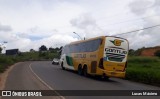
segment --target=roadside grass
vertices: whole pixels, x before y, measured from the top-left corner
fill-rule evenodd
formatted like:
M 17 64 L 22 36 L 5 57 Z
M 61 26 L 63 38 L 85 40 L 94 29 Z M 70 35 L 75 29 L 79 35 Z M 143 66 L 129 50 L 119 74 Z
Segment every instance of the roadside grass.
M 126 73 L 126 79 L 135 81 L 144 83 L 149 84 L 157 85 L 160 86 L 160 58 L 156 57 L 145 57 L 135 56 L 131 56 L 133 57 L 129 57 L 128 60 L 128 65 Z
M 17 62 L 30 61 L 36 61 L 49 60 L 53 60 L 51 59 L 59 57 L 58 53 L 44 52 L 41 53 L 37 52 L 24 52 L 26 53 L 21 53 L 17 55 L 12 56 L 8 56 L 1 54 L 0 55 L 0 73 L 4 72 L 8 67 L 9 66 L 10 66 Z
M 160 86 L 160 58 L 156 57 L 146 57 L 134 56 L 130 56 L 128 59 L 128 65 L 126 73 L 126 79 L 130 80 L 144 83 L 149 84 L 156 85 Z M 35 52 L 27 52 L 14 56 L 8 56 L 0 54 L 0 73 L 4 72 L 8 67 L 9 66 L 17 62 L 24 61 L 32 61 L 47 60 L 51 60 L 56 57 L 60 57 L 58 55 L 58 53 L 53 53 L 47 52 L 43 53 Z
M 2 55 L 0 55 L 0 72 L 6 71 L 4 70 L 8 68 L 8 66 L 9 66 L 13 64 L 14 64 L 14 62 L 11 57 Z

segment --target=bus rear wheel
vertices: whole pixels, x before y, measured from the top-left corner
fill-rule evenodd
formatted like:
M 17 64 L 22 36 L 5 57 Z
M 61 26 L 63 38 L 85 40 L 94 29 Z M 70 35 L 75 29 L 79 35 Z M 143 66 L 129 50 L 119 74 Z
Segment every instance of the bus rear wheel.
M 88 77 L 88 73 L 87 70 L 88 72 L 87 66 L 84 66 L 83 69 L 83 73 L 85 77 Z
M 107 75 L 103 74 L 102 77 L 103 80 L 109 80 L 109 77 Z
M 66 70 L 65 69 L 63 65 L 63 63 L 62 61 L 61 66 L 62 70 Z
M 78 73 L 79 75 L 83 75 L 83 73 L 82 66 L 80 64 L 78 67 Z

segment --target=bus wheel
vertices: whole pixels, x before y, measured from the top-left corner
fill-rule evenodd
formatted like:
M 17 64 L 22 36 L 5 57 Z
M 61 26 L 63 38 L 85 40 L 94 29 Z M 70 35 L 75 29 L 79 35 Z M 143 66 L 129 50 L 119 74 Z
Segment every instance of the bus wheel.
M 78 67 L 78 73 L 79 75 L 83 75 L 83 73 L 82 66 L 80 64 Z
M 109 80 L 109 77 L 104 74 L 102 76 L 103 81 L 104 80 Z
M 84 66 L 83 69 L 83 73 L 85 77 L 88 77 L 87 68 L 87 66 Z
M 62 61 L 61 66 L 62 70 L 66 70 L 65 69 L 63 65 L 63 63 Z
M 105 80 L 109 80 L 109 77 L 108 76 L 104 76 L 103 80 L 104 79 Z

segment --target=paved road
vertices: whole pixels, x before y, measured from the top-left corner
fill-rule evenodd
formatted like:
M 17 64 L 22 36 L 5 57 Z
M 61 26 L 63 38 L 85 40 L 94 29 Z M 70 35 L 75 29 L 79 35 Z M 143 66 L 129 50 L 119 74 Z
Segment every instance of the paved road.
M 114 78 L 110 78 L 110 80 L 108 81 L 97 79 L 93 77 L 85 78 L 87 77 L 80 76 L 74 72 L 70 71 L 65 71 L 60 68 L 60 66 L 56 65 L 52 65 L 51 62 L 46 61 L 43 61 L 39 62 L 28 62 L 22 63 L 14 67 L 12 71 L 10 73 L 7 80 L 5 89 L 11 90 L 12 89 L 23 89 L 28 90 L 26 89 L 35 90 L 45 90 L 49 89 L 64 90 L 146 90 L 160 90 L 160 87 L 150 86 L 151 85 L 142 84 L 125 80 Z M 148 99 L 152 98 L 155 99 L 159 99 L 160 97 L 154 96 L 156 97 L 136 96 L 137 97 L 130 96 L 132 97 L 127 96 L 121 97 L 123 96 L 107 96 L 109 97 L 103 96 L 95 96 L 97 97 L 91 96 L 73 96 L 65 96 L 63 97 L 55 97 L 53 98 L 80 99 L 111 99 L 109 98 L 116 99 L 129 99 L 127 98 L 134 99 L 136 98 L 141 99 Z M 41 80 L 41 82 L 38 78 L 37 80 L 37 75 Z
M 31 70 L 29 66 L 30 66 L 31 62 L 22 62 L 24 63 L 19 63 L 12 69 L 7 78 L 7 79 L 4 90 L 48 90 L 50 89 L 38 80 L 40 79 L 37 79 L 37 78 Z M 62 99 L 59 97 L 2 97 L 2 99 Z

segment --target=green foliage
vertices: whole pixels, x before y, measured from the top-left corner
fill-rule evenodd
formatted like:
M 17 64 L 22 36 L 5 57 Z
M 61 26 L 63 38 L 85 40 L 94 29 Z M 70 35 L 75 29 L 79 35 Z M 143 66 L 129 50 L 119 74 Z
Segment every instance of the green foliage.
M 160 57 L 160 50 L 158 50 L 153 54 L 156 56 Z
M 144 47 L 137 49 L 134 54 L 136 56 L 140 56 L 142 51 L 146 48 Z
M 49 50 L 51 53 L 56 53 L 60 51 L 62 47 L 58 48 L 59 47 L 54 48 L 50 47 Z
M 39 49 L 40 53 L 42 51 L 47 51 L 47 47 L 44 45 L 42 45 Z
M 0 63 L 2 64 L 6 63 L 11 64 L 13 63 L 13 61 L 11 57 L 7 57 L 3 56 L 4 57 L 0 57 Z
M 35 52 L 35 50 L 34 49 L 30 49 L 30 52 Z
M 39 48 L 39 52 L 37 52 L 33 49 L 30 49 L 30 52 L 25 52 L 17 54 L 19 55 L 13 56 L 8 56 L 0 54 L 0 72 L 1 72 L 5 71 L 6 68 L 9 68 L 7 67 L 17 62 L 28 61 L 35 61 L 48 60 L 52 60 L 54 58 L 59 58 L 60 56 L 61 55 L 57 52 L 62 49 L 62 47 L 58 48 L 59 47 L 55 48 L 49 48 L 49 52 L 46 46 L 44 45 L 43 45 Z M 0 53 L 2 49 L 1 48 L 0 46 Z
M 132 56 L 140 56 L 142 51 L 146 48 L 144 47 L 138 49 L 137 50 L 131 49 L 129 49 L 129 55 Z
M 147 63 L 151 63 L 158 62 L 160 60 L 156 57 L 146 57 L 138 56 L 140 57 L 131 56 L 133 57 L 129 57 L 128 60 L 129 63 L 145 63 L 143 64 Z
M 1 46 L 0 47 L 0 53 L 2 53 L 2 49 L 3 50 Z
M 129 51 L 129 55 L 131 56 L 135 55 L 135 50 L 131 49 Z
M 5 55 L 0 55 L 0 72 L 3 72 L 6 68 L 7 70 L 8 66 L 13 64 L 14 62 L 12 59 L 12 57 L 4 56 Z
M 126 73 L 126 79 L 132 80 L 145 83 L 150 84 L 159 85 L 160 87 L 160 59 L 157 57 L 137 57 L 139 56 L 135 57 L 136 56 L 132 57 L 129 57 L 128 60 L 128 65 Z
M 59 56 L 59 54 L 57 53 L 52 53 L 48 51 L 44 52 L 29 52 L 19 53 L 18 55 L 14 56 L 12 56 L 0 55 L 0 72 L 6 71 L 4 70 L 7 68 L 9 68 L 7 67 L 17 62 L 24 61 L 35 61 L 48 60 L 52 60 L 54 58 L 58 58 Z
M 0 67 L 0 73 L 4 71 L 4 69 L 2 68 L 4 68 L 1 64 Z
M 126 74 L 126 79 L 132 80 L 145 83 L 150 84 L 160 84 L 160 72 L 159 71 L 154 69 L 140 68 L 141 69 L 137 68 L 128 68 Z

